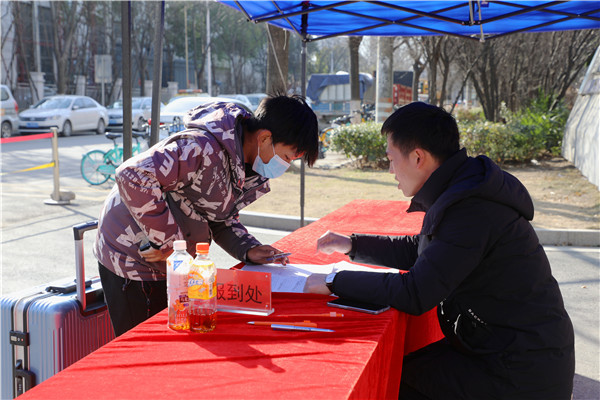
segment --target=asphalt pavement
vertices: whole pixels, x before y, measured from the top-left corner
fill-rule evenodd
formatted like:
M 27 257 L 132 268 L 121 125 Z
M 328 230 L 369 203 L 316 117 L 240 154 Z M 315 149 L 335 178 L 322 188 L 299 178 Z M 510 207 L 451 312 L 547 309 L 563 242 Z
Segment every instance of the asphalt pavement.
M 76 198 L 66 205 L 48 205 L 44 203 L 53 191 L 53 170 L 49 168 L 20 172 L 15 171 L 47 163 L 52 159 L 50 139 L 1 144 L 1 203 L 0 258 L 1 270 L 0 293 L 5 294 L 60 279 L 74 276 L 75 262 L 72 226 L 98 217 L 104 199 L 112 183 L 95 186 L 90 185 L 81 178 L 80 165 L 82 155 L 89 150 L 100 148 L 106 150 L 111 147 L 111 143 L 103 137 L 90 134 L 78 134 L 68 138 L 59 138 L 60 172 L 60 190 L 73 192 Z M 559 283 L 567 309 L 575 327 L 577 364 L 575 380 L 574 399 L 600 399 L 600 247 L 545 246 L 554 275 Z M 291 218 L 250 218 L 246 215 L 248 229 L 264 243 L 272 243 L 288 234 L 298 222 Z M 91 251 L 94 235 L 89 233 L 84 239 L 87 278 L 97 275 L 96 263 Z M 217 246 L 212 245 L 210 254 L 220 268 L 229 268 L 238 262 Z M 332 168 L 343 159 L 329 159 Z M 278 230 L 264 228 L 273 228 L 273 220 Z

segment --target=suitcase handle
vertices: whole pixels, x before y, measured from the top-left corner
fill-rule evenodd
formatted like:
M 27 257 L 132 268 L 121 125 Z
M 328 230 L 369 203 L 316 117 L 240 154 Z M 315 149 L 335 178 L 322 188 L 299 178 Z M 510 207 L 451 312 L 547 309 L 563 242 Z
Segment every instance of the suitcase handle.
M 85 290 L 85 267 L 84 258 L 83 235 L 86 231 L 92 230 L 98 228 L 98 220 L 93 220 L 73 226 L 74 239 L 75 245 L 76 269 L 77 298 L 80 303 L 82 308 L 82 312 L 85 312 L 87 308 Z

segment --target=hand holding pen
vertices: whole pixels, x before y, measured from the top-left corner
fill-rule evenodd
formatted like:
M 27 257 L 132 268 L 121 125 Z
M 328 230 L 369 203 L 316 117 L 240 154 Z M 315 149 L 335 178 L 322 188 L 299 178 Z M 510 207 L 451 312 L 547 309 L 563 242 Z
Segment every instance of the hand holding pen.
M 246 258 L 249 262 L 256 264 L 264 264 L 273 262 L 277 262 L 285 265 L 289 262 L 288 257 L 291 253 L 284 253 L 280 250 L 269 245 L 262 245 L 253 248 L 247 251 Z
M 284 265 L 289 261 L 287 257 L 291 255 L 293 253 L 288 252 L 286 253 L 281 253 L 275 254 L 267 259 L 267 262 L 272 262 L 279 261 Z

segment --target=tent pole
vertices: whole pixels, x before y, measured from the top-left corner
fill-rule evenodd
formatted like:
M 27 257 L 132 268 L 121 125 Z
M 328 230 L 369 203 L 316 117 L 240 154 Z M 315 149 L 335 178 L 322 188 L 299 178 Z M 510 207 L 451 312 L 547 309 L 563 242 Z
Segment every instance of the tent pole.
M 160 95 L 162 83 L 161 81 L 162 75 L 162 57 L 164 26 L 164 19 L 165 1 L 163 0 L 156 3 L 155 14 L 155 21 L 154 50 L 154 58 L 152 94 L 151 115 L 151 120 L 159 122 L 151 125 L 150 130 L 150 146 L 156 144 L 159 140 L 160 110 Z
M 301 177 L 300 200 L 301 214 L 300 227 L 304 227 L 304 211 L 305 189 L 305 162 L 301 159 Z M 302 40 L 301 63 L 302 67 L 301 78 L 301 92 L 304 99 L 306 96 L 306 41 Z
M 302 67 L 301 72 L 301 92 L 303 97 L 306 98 L 306 58 L 307 46 L 306 42 L 308 21 L 308 14 L 303 14 L 301 21 L 302 50 L 301 53 L 301 63 Z M 301 159 L 301 168 L 300 197 L 300 228 L 305 225 L 304 211 L 305 199 L 305 161 Z M 303 11 L 309 7 L 308 2 L 303 2 Z
M 122 49 L 123 85 L 122 83 L 123 91 L 123 162 L 132 156 L 132 92 L 131 69 L 131 49 L 130 45 L 131 35 L 131 1 L 121 1 L 122 37 Z

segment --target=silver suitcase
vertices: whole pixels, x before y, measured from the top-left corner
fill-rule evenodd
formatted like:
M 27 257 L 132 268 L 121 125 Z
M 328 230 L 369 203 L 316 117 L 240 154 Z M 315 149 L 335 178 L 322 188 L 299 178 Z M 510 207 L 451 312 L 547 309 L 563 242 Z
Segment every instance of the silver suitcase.
M 0 394 L 2 399 L 14 398 L 60 371 L 113 339 L 114 335 L 99 277 L 85 281 L 84 266 L 83 236 L 84 232 L 97 228 L 97 220 L 73 226 L 75 239 L 76 279 L 65 279 L 0 297 L 0 312 L 1 330 L 0 335 L 1 383 Z

